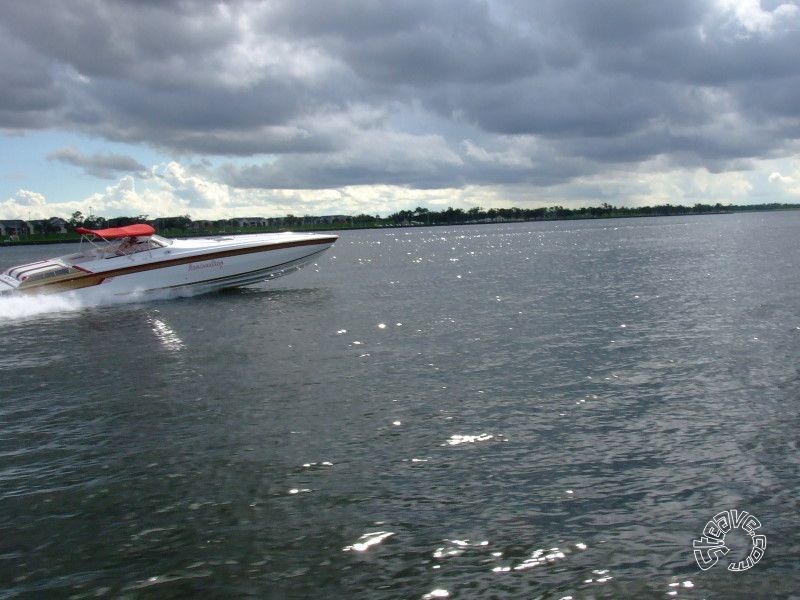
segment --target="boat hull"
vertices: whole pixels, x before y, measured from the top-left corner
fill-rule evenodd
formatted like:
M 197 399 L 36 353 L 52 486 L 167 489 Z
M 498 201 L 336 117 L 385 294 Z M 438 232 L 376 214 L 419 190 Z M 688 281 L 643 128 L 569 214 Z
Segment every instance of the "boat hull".
M 172 291 L 179 295 L 203 293 L 221 289 L 254 284 L 288 274 L 313 261 L 336 241 L 337 236 L 318 234 L 254 234 L 221 238 L 173 240 L 169 246 L 126 256 L 98 257 L 94 260 L 71 263 L 75 256 L 63 257 L 10 269 L 5 272 L 5 282 L 0 278 L 0 289 L 13 294 L 51 294 L 71 292 L 81 296 L 113 296 L 138 295 L 163 291 Z M 51 264 L 56 276 L 33 280 L 38 272 L 47 271 Z M 10 275 L 21 276 L 23 280 L 16 287 L 12 287 Z M 24 279 L 27 275 L 19 273 L 31 273 L 31 280 Z

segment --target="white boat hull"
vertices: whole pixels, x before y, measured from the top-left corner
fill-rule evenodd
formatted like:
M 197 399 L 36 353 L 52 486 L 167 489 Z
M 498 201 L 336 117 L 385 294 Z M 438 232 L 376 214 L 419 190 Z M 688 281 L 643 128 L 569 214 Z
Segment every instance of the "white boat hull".
M 99 249 L 7 269 L 0 278 L 0 293 L 27 294 L 73 293 L 79 296 L 116 296 L 168 291 L 181 295 L 204 293 L 220 289 L 250 285 L 288 274 L 313 261 L 336 241 L 336 235 L 283 233 L 279 234 L 259 234 L 178 240 L 164 240 L 168 245 L 124 255 L 103 255 Z

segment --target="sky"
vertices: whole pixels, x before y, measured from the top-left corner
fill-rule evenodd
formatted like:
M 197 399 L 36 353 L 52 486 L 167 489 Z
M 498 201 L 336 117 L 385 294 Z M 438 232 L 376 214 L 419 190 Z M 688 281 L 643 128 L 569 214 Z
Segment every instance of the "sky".
M 398 210 L 464 208 L 665 204 L 800 202 L 800 0 L 536 0 L 290 0 L 210 2 L 206 0 L 37 0 L 0 4 L 0 219 L 68 217 L 75 211 L 107 217 L 189 215 L 194 219 L 295 215 L 368 214 L 385 216 Z

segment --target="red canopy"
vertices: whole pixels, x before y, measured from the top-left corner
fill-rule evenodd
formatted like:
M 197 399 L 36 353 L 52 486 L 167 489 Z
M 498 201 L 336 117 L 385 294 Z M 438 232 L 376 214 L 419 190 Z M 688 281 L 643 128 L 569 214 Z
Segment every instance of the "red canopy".
M 133 236 L 150 236 L 155 234 L 155 229 L 151 226 L 147 224 L 134 224 L 126 226 L 102 229 L 89 229 L 81 227 L 77 227 L 75 231 L 80 234 L 92 234 L 107 239 L 115 239 Z

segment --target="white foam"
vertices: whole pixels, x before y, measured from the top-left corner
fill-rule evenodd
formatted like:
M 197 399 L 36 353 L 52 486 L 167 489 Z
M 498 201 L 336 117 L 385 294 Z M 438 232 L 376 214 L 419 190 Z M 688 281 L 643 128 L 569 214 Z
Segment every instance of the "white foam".
M 165 300 L 181 297 L 191 296 L 193 294 L 180 290 L 162 290 L 144 293 L 133 293 L 121 295 L 110 293 L 104 290 L 92 289 L 79 294 L 74 292 L 70 292 L 48 295 L 39 295 L 0 297 L 0 323 L 54 315 L 74 313 L 87 309 L 103 306 L 108 306 L 156 300 Z
M 0 321 L 12 321 L 57 313 L 68 313 L 82 310 L 86 306 L 83 301 L 70 294 L 59 294 L 44 296 L 17 296 L 0 298 Z
M 374 545 L 378 545 L 388 538 L 394 535 L 394 532 L 378 531 L 364 534 L 354 543 L 343 548 L 343 551 L 347 551 L 364 552 Z

